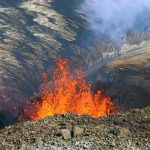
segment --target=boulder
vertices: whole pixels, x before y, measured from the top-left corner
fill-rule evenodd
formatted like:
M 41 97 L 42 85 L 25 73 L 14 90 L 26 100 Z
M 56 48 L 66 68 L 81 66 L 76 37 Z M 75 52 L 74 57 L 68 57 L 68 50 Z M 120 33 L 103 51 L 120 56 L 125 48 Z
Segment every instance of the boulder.
M 71 137 L 71 131 L 67 129 L 62 129 L 61 132 L 64 139 L 65 140 L 71 139 L 72 135 Z
M 115 135 L 122 137 L 128 137 L 131 133 L 129 129 L 118 126 L 116 126 L 116 128 L 115 126 L 111 132 L 112 133 Z
M 74 137 L 75 136 L 82 135 L 84 133 L 84 129 L 78 126 L 75 126 L 73 130 Z

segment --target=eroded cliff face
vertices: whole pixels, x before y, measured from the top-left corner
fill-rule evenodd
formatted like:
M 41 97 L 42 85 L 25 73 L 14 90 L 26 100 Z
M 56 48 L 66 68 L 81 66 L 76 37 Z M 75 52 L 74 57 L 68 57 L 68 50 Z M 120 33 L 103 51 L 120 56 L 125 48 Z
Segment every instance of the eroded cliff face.
M 150 105 L 149 96 L 150 98 L 150 80 L 149 76 L 150 72 L 150 41 L 144 41 L 139 44 L 129 45 L 127 45 L 127 44 L 123 46 L 120 52 L 122 55 L 116 58 L 111 60 L 101 67 L 90 74 L 87 78 L 92 81 L 95 82 L 95 90 L 97 90 L 102 87 L 107 89 L 107 94 L 112 97 L 112 98 L 120 108 L 126 111 L 130 109 L 137 108 L 143 108 Z

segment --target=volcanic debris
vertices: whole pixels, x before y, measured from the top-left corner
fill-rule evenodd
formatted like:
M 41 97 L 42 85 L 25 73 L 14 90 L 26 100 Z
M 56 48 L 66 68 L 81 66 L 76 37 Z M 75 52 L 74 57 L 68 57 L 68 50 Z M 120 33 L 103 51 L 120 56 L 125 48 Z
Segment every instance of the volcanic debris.
M 89 116 L 85 115 L 76 115 L 72 114 L 56 115 L 40 120 L 34 121 L 28 121 L 23 123 L 19 123 L 12 126 L 8 126 L 0 130 L 0 150 L 10 150 L 14 149 L 15 150 L 46 150 L 50 149 L 54 150 L 58 149 L 62 150 L 66 149 L 67 150 L 88 149 L 93 150 L 91 149 L 97 150 L 102 149 L 106 150 L 111 149 L 126 150 L 133 149 L 146 150 L 150 149 L 150 107 L 142 109 L 133 109 L 126 113 L 119 114 L 106 116 L 101 118 L 93 118 Z

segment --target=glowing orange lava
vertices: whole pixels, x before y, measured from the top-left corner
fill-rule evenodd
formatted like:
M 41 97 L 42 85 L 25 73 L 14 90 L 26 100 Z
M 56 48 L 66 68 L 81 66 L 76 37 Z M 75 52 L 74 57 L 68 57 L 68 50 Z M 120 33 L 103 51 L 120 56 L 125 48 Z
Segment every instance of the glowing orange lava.
M 59 57 L 56 61 L 57 66 L 54 72 L 53 76 L 52 81 L 48 81 L 48 78 L 46 73 L 43 74 L 43 79 L 44 81 L 41 87 L 42 89 L 42 95 L 40 99 L 41 100 L 35 100 L 33 109 L 25 108 L 25 113 L 29 116 L 31 120 L 39 119 L 57 114 L 73 113 L 76 114 L 85 114 L 90 115 L 93 117 L 98 117 L 107 115 L 114 112 L 114 104 L 109 97 L 105 95 L 100 91 L 98 91 L 95 95 L 91 90 L 91 85 L 86 83 L 86 81 L 82 78 L 82 74 L 79 70 L 76 78 L 70 73 L 68 65 L 67 60 L 63 60 Z

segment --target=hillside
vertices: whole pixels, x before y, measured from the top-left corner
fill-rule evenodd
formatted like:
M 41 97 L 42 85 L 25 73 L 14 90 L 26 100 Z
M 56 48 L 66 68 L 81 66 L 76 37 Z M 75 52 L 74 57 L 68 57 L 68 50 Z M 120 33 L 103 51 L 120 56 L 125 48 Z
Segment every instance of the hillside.
M 150 72 L 150 41 L 146 41 L 139 44 L 129 45 L 124 45 L 121 50 L 120 53 L 124 54 L 110 61 L 106 64 L 99 68 L 95 67 L 95 69 L 93 73 L 89 72 L 87 73 L 89 74 L 88 79 L 93 82 L 93 79 L 95 82 L 95 89 L 97 86 L 97 90 L 100 87 L 107 90 L 107 94 L 111 96 L 122 109 L 126 111 L 129 109 L 138 108 L 143 108 L 150 105 L 150 100 L 149 102 L 150 94 L 150 80 L 149 76 Z

